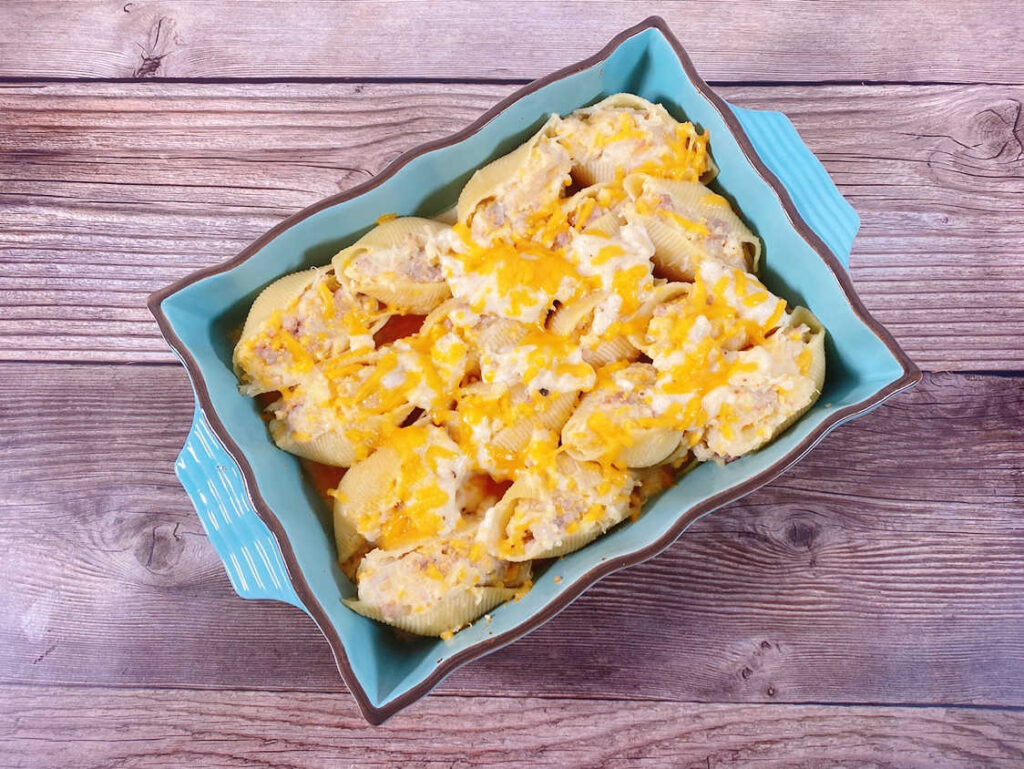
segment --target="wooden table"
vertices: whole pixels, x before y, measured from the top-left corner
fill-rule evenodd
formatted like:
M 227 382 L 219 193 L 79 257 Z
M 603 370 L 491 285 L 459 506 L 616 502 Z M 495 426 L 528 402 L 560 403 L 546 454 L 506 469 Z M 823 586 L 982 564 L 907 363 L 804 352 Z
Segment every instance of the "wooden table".
M 1015 0 L 642 3 L 507 2 L 457 3 L 86 0 L 3 0 L 0 10 L 0 369 L 9 402 L 0 414 L 0 764 L 7 766 L 259 765 L 621 765 L 632 759 L 650 766 L 1020 766 L 1024 764 L 1024 383 L 1024 15 Z M 837 432 L 780 481 L 697 524 L 665 555 L 606 580 L 532 636 L 455 674 L 435 693 L 377 729 L 362 722 L 314 625 L 297 609 L 237 599 L 172 470 L 192 415 L 192 391 L 143 305 L 147 294 L 197 268 L 222 261 L 295 209 L 371 176 L 406 148 L 455 131 L 521 83 L 594 52 L 613 34 L 654 11 L 666 17 L 705 75 L 735 104 L 786 111 L 863 219 L 851 266 L 864 301 L 927 372 L 916 390 Z

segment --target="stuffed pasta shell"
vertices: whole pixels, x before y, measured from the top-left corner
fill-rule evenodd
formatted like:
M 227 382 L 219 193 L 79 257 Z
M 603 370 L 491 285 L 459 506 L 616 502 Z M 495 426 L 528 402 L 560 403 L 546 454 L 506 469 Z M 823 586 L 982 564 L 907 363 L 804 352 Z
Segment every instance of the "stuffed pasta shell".
M 520 385 L 528 392 L 564 393 L 589 390 L 593 387 L 596 375 L 592 366 L 584 360 L 583 351 L 573 337 L 558 334 L 542 327 L 532 327 L 505 323 L 488 329 L 499 333 L 484 333 L 480 341 L 480 368 L 482 381 L 487 384 L 496 384 L 508 387 Z
M 709 181 L 718 172 L 707 150 L 707 134 L 698 132 L 692 123 L 677 122 L 663 106 L 630 94 L 615 94 L 589 107 L 576 111 L 557 124 L 557 135 L 573 160 L 573 175 L 582 185 L 608 182 L 637 171 L 673 179 Z
M 593 291 L 561 306 L 550 315 L 547 326 L 552 333 L 577 340 L 581 359 L 595 369 L 617 361 L 635 361 L 642 353 L 616 326 L 621 324 L 627 314 L 623 312 L 623 303 L 607 292 Z
M 288 275 L 272 283 L 261 292 L 250 309 L 239 340 L 233 351 L 233 364 L 244 394 L 255 395 L 295 385 L 312 372 L 319 362 L 352 349 L 367 350 L 374 348 L 372 334 L 386 321 L 387 315 L 374 298 L 351 291 L 350 287 L 338 281 L 330 267 L 326 266 Z
M 634 477 L 626 470 L 595 462 L 580 462 L 565 452 L 557 452 L 550 463 L 541 464 L 527 470 L 517 478 L 499 503 L 486 513 L 480 527 L 479 539 L 494 556 L 511 561 L 523 561 L 560 556 L 581 548 L 627 517 L 630 510 L 630 497 L 635 484 Z
M 560 431 L 574 409 L 579 396 L 579 391 L 557 392 L 542 390 L 532 391 L 521 385 L 509 387 L 479 382 L 462 388 L 454 410 L 448 417 L 448 427 L 473 466 L 499 480 L 512 480 L 522 465 L 522 455 L 537 430 Z
M 267 408 L 272 417 L 269 423 L 270 434 L 277 446 L 298 456 L 327 465 L 345 467 L 367 455 L 385 435 L 398 426 L 411 412 L 414 407 L 408 400 L 380 390 L 375 384 L 379 371 L 375 354 L 358 355 L 350 354 L 326 362 L 295 386 L 282 388 L 277 399 Z
M 530 579 L 529 563 L 509 563 L 493 556 L 474 540 L 475 528 L 468 526 L 450 536 L 426 542 L 415 547 L 396 550 L 373 549 L 363 558 L 356 572 L 357 598 L 343 601 L 347 606 L 362 615 L 415 634 L 433 636 L 451 634 L 512 597 Z
M 340 280 L 346 281 L 356 290 L 378 300 L 397 312 L 427 314 L 452 295 L 441 268 L 441 253 L 450 247 L 450 227 L 431 220 L 413 217 L 400 217 L 381 223 L 349 247 L 338 253 L 332 260 L 333 269 Z
M 663 275 L 671 280 L 694 280 L 698 266 L 705 260 L 711 259 L 751 273 L 756 272 L 760 256 L 761 242 L 733 211 L 727 200 L 698 182 L 673 181 L 642 175 L 634 175 L 625 180 L 625 187 L 629 193 L 638 216 L 654 247 L 653 261 Z
M 657 390 L 658 370 L 649 364 L 634 363 L 627 366 L 610 366 L 602 372 L 598 386 L 584 396 L 562 430 L 562 443 L 573 457 L 581 461 L 602 461 L 620 467 L 636 468 L 649 467 L 665 462 L 679 447 L 682 434 L 671 422 L 662 418 L 668 409 L 671 399 Z
M 592 228 L 600 230 L 600 222 L 607 221 L 606 216 L 618 217 L 622 215 L 625 204 L 630 201 L 622 185 L 614 182 L 592 184 L 583 188 L 565 200 L 562 206 L 566 225 L 574 232 L 585 232 Z
M 555 305 L 575 295 L 585 284 L 576 264 L 564 247 L 540 243 L 532 240 L 502 241 L 483 244 L 473 239 L 463 225 L 457 224 L 452 230 L 456 237 L 451 252 L 442 256 L 442 269 L 454 297 L 467 303 L 473 312 L 528 323 L 540 323 Z
M 787 428 L 815 403 L 823 387 L 825 372 L 824 331 L 815 317 L 804 308 L 796 308 L 786 327 L 779 329 L 762 343 L 749 349 L 730 353 L 734 373 L 726 381 L 703 396 L 701 407 L 708 417 L 702 440 L 692 448 L 697 459 L 726 461 L 757 450 Z
M 338 554 L 342 561 L 346 559 L 363 541 L 390 550 L 412 545 L 452 533 L 462 520 L 458 503 L 458 490 L 468 474 L 468 463 L 458 447 L 441 428 L 427 424 L 403 427 L 392 432 L 368 457 L 353 465 L 343 477 L 335 492 L 334 519 L 337 539 L 341 544 L 343 531 L 347 552 Z
M 650 301 L 639 314 L 643 320 L 630 336 L 631 342 L 652 360 L 655 367 L 662 371 L 677 369 L 680 377 L 693 378 L 700 372 L 709 373 L 711 362 L 724 351 L 741 349 L 763 338 L 788 320 L 786 302 L 768 291 L 757 279 L 741 270 L 710 261 L 701 265 L 694 283 L 668 283 L 656 288 Z
M 476 171 L 460 193 L 457 205 L 457 219 L 475 241 L 487 243 L 497 238 L 507 240 L 517 237 L 533 237 L 551 212 L 559 208 L 561 195 L 571 182 L 569 154 L 555 138 L 560 119 L 553 115 L 537 133 L 517 149 Z

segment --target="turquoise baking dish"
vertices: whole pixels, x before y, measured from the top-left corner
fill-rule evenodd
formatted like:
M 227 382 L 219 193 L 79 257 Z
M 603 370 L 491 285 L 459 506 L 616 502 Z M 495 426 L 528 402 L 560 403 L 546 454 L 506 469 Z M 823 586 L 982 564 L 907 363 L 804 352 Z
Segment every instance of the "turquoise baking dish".
M 661 18 L 652 18 L 624 32 L 593 57 L 522 88 L 458 134 L 411 150 L 367 183 L 313 205 L 276 226 L 229 262 L 202 270 L 154 294 L 148 302 L 162 332 L 185 365 L 196 393 L 195 421 L 175 468 L 237 592 L 243 597 L 284 601 L 301 608 L 315 621 L 331 645 L 341 673 L 368 721 L 378 723 L 427 692 L 458 666 L 503 646 L 550 619 L 602 576 L 657 555 L 698 518 L 774 479 L 841 423 L 868 411 L 920 379 L 919 371 L 885 330 L 867 313 L 853 289 L 845 267 L 859 221 L 783 114 L 733 108 L 709 89 Z M 704 464 L 649 504 L 642 518 L 617 528 L 589 546 L 554 563 L 523 599 L 503 606 L 450 641 L 398 639 L 390 629 L 350 612 L 340 601 L 355 591 L 335 563 L 329 512 L 304 477 L 297 460 L 273 446 L 253 399 L 239 395 L 231 366 L 232 336 L 258 289 L 282 274 L 322 263 L 369 228 L 383 211 L 430 217 L 450 207 L 473 169 L 513 148 L 535 130 L 550 112 L 565 113 L 621 90 L 638 94 L 710 130 L 712 152 L 721 170 L 715 186 L 732 198 L 764 244 L 763 277 L 769 288 L 793 302 L 808 306 L 829 330 L 826 390 L 812 410 L 768 448 L 724 466 Z

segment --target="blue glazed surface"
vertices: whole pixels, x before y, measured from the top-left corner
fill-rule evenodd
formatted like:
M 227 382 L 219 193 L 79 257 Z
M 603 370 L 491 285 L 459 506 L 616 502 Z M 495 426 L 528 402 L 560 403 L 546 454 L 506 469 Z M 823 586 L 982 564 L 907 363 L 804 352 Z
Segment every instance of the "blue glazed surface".
M 803 143 L 792 124 L 784 114 L 777 112 L 752 110 L 731 106 L 759 156 L 787 190 L 802 217 L 844 265 L 848 267 L 853 242 L 859 227 L 859 217 L 851 206 L 842 197 L 822 165 Z
M 427 679 L 438 666 L 494 636 L 510 633 L 603 563 L 617 563 L 664 537 L 680 516 L 695 505 L 787 461 L 825 419 L 872 396 L 904 375 L 903 367 L 877 335 L 855 314 L 833 272 L 793 227 L 773 190 L 751 166 L 714 106 L 691 84 L 670 44 L 657 29 L 645 29 L 622 43 L 606 60 L 528 94 L 463 141 L 416 157 L 391 178 L 360 196 L 323 209 L 287 229 L 236 268 L 197 281 L 164 299 L 161 308 L 171 328 L 199 366 L 214 411 L 252 468 L 260 494 L 280 522 L 304 578 L 342 644 L 358 686 L 371 706 L 379 709 Z M 777 293 L 812 310 L 829 330 L 827 383 L 821 399 L 806 416 L 768 448 L 725 466 L 702 465 L 652 503 L 638 521 L 619 527 L 591 545 L 554 563 L 522 600 L 496 609 L 491 623 L 479 622 L 448 641 L 399 639 L 391 630 L 352 613 L 339 600 L 355 592 L 335 564 L 329 512 L 303 477 L 297 460 L 274 447 L 254 401 L 239 394 L 230 364 L 232 331 L 240 327 L 249 304 L 260 288 L 282 274 L 327 261 L 339 249 L 363 233 L 383 211 L 431 216 L 449 207 L 473 169 L 519 144 L 552 112 L 565 113 L 620 90 L 638 93 L 711 130 L 711 148 L 721 171 L 715 187 L 731 198 L 764 242 L 763 280 Z M 302 606 L 287 578 L 273 536 L 254 512 L 239 471 L 198 412 L 177 470 L 240 596 L 277 599 Z M 785 185 L 802 216 L 844 264 L 859 221 L 783 115 L 734 109 L 762 158 Z
M 211 430 L 205 416 L 197 404 L 191 428 L 175 465 L 176 475 L 190 497 L 209 539 L 223 562 L 233 589 L 243 598 L 280 600 L 304 609 L 291 584 L 277 542 L 267 527 L 257 515 L 245 487 L 242 475 L 238 467 Z

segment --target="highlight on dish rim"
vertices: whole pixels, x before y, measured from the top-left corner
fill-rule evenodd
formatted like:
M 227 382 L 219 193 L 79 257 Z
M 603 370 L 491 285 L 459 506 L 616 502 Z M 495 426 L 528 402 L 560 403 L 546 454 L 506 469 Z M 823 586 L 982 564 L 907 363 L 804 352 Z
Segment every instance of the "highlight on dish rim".
M 728 200 L 707 187 L 716 174 L 711 137 L 688 122 L 677 122 L 662 106 L 624 92 L 565 116 L 553 115 L 534 136 L 510 153 L 477 170 L 461 191 L 452 222 L 381 214 L 376 227 L 321 267 L 285 276 L 266 287 L 253 303 L 232 359 L 242 392 L 261 399 L 276 446 L 302 457 L 310 469 L 346 468 L 329 475 L 338 560 L 359 591 L 344 603 L 358 613 L 412 633 L 446 637 L 530 588 L 533 571 L 642 513 L 644 502 L 701 461 L 727 462 L 764 446 L 801 416 L 820 394 L 825 376 L 824 328 L 809 311 L 773 294 L 756 278 L 761 245 Z

